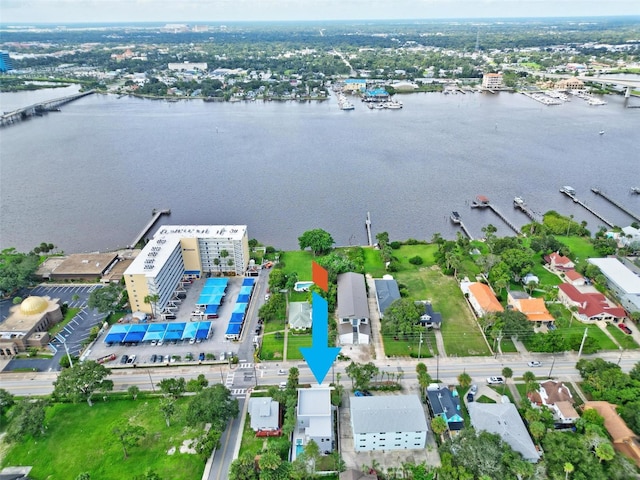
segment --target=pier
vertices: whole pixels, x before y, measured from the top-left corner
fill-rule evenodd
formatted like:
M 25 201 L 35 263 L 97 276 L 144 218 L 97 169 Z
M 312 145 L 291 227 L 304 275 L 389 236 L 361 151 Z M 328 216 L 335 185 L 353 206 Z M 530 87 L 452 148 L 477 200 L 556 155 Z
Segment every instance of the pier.
M 614 224 L 606 219 L 600 214 L 588 206 L 583 202 L 578 199 L 575 195 L 575 191 L 570 187 L 566 187 L 561 188 L 560 192 L 566 195 L 576 203 L 582 206 L 582 207 L 607 225 L 608 227 L 613 228 Z
M 538 220 L 536 216 L 527 206 L 524 200 L 520 197 L 515 197 L 514 200 L 514 208 L 520 209 L 523 213 L 529 217 L 532 221 L 537 222 Z
M 42 102 L 9 112 L 3 113 L 0 119 L 0 126 L 7 126 L 18 122 L 33 116 L 41 116 L 45 113 L 55 111 L 59 111 L 59 107 L 65 104 L 91 94 L 95 93 L 95 90 L 90 90 L 88 91 L 68 96 Z
M 458 212 L 454 210 L 451 214 L 450 218 L 453 224 L 459 225 L 463 232 L 469 239 L 469 240 L 473 240 L 473 237 L 470 232 L 467 228 L 462 221 L 460 216 Z
M 640 222 L 640 217 L 629 210 L 597 188 L 591 188 L 591 191 L 595 194 L 600 196 L 634 219 Z
M 367 217 L 365 223 L 366 232 L 367 232 L 368 245 L 371 246 L 374 244 L 372 242 L 371 227 L 370 212 L 367 212 Z
M 152 214 L 152 218 L 145 226 L 134 240 L 127 248 L 132 249 L 136 247 L 136 245 L 142 241 L 144 237 L 162 215 L 170 215 L 171 213 L 170 209 L 165 209 L 161 210 L 153 209 Z
M 497 208 L 490 204 L 489 200 L 486 196 L 478 195 L 475 200 L 471 202 L 471 208 L 488 208 L 494 212 L 502 221 L 518 235 L 522 235 L 517 226 L 507 219 Z

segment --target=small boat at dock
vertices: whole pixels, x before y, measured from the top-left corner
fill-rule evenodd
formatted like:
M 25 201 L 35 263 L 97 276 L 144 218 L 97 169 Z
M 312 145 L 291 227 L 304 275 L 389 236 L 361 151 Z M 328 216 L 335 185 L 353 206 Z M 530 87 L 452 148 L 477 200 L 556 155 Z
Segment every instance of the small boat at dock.
M 461 218 L 458 212 L 456 211 L 452 211 L 450 217 L 451 221 L 455 224 L 460 224 L 461 220 Z

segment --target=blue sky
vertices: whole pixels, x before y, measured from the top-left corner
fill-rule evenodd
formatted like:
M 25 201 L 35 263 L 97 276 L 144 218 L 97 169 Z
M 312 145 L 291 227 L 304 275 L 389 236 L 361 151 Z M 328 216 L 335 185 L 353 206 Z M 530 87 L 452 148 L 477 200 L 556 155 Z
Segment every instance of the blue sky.
M 490 18 L 625 15 L 640 15 L 640 0 L 635 0 L 0 0 L 0 22 L 5 23 L 35 23 L 108 22 L 199 22 L 237 21 L 368 19 Z

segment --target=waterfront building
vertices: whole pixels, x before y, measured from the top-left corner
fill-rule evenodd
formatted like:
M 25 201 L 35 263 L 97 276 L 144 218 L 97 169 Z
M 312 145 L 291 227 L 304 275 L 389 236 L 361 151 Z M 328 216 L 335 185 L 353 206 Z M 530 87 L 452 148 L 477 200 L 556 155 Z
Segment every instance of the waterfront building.
M 555 84 L 555 88 L 559 90 L 583 90 L 585 87 L 583 81 L 577 78 L 573 77 L 571 78 L 563 79 L 559 81 Z
M 164 226 L 160 228 L 127 269 L 124 275 L 132 311 L 141 311 L 147 313 L 161 312 L 169 302 L 173 300 L 183 281 L 207 275 L 245 275 L 249 262 L 248 234 L 246 225 L 206 225 L 204 226 Z M 158 300 L 153 306 L 143 300 L 146 296 L 158 295 Z
M 5 73 L 9 71 L 13 70 L 13 65 L 12 60 L 10 57 L 9 53 L 4 51 L 0 51 L 0 72 Z
M 608 285 L 618 297 L 624 308 L 631 312 L 640 311 L 640 278 L 631 270 L 616 258 L 589 258 L 588 262 L 598 267 L 607 280 Z
M 425 448 L 428 427 L 424 410 L 418 395 L 393 395 L 391 396 L 374 396 L 350 397 L 350 412 L 354 446 L 356 452 L 372 451 L 405 450 L 416 450 Z
M 395 279 L 390 275 L 386 275 L 381 279 L 374 279 L 377 305 L 380 317 L 383 318 L 386 310 L 393 302 L 401 298 L 398 285 Z
M 534 298 L 525 292 L 521 291 L 511 290 L 508 293 L 507 304 L 515 310 L 524 314 L 529 321 L 539 323 L 554 322 L 555 320 L 548 310 L 542 298 Z
M 349 92 L 353 93 L 358 92 L 362 93 L 366 91 L 366 79 L 347 79 L 344 81 L 343 92 Z
M 489 89 L 499 89 L 504 87 L 502 74 L 498 73 L 487 73 L 483 74 L 482 87 Z
M 288 317 L 289 328 L 295 330 L 306 330 L 312 328 L 312 308 L 310 302 L 289 302 Z
M 364 275 L 352 272 L 349 272 L 338 275 L 337 281 L 337 305 L 338 327 L 339 342 L 342 344 L 368 344 L 371 333 L 369 318 L 370 318 Z

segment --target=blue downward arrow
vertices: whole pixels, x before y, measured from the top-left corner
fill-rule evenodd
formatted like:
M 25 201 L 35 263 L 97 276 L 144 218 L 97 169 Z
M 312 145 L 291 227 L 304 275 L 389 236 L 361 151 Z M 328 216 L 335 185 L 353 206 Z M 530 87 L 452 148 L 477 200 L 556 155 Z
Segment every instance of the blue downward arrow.
M 326 300 L 321 296 L 313 291 L 312 298 L 312 346 L 299 348 L 302 354 L 318 383 L 321 384 L 326 376 L 330 368 L 340 351 L 341 347 L 328 347 L 328 305 Z

